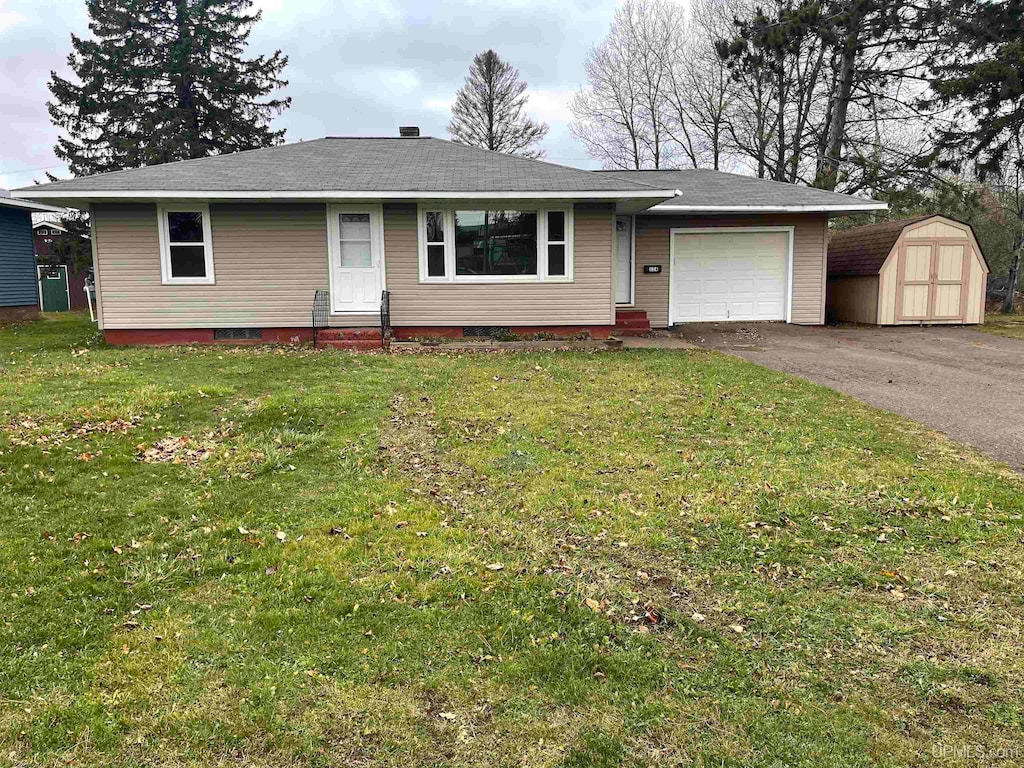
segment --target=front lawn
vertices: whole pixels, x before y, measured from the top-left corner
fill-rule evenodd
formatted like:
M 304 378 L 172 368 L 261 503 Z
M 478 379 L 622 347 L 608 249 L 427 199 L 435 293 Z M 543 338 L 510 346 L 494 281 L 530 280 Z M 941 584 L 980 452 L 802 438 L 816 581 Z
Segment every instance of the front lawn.
M 261 348 L 112 349 L 99 345 L 89 323 L 73 315 L 0 330 L 0 758 L 15 765 L 480 766 L 774 766 L 965 765 L 965 748 L 989 764 L 1018 764 L 1024 753 L 1022 625 L 1024 482 L 1004 468 L 907 420 L 871 409 L 839 394 L 726 356 L 703 351 L 368 356 Z

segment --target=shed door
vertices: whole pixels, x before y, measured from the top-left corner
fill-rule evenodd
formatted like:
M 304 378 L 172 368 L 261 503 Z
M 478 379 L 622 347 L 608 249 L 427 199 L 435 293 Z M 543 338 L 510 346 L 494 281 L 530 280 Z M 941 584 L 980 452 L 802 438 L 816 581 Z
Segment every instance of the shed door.
M 937 320 L 963 320 L 969 262 L 969 251 L 965 242 L 934 242 L 906 244 L 900 250 L 899 275 L 900 279 L 897 288 L 897 319 L 922 321 Z
M 901 302 L 899 310 L 900 319 L 915 320 L 926 320 L 931 318 L 930 308 L 932 281 L 932 262 L 934 247 L 931 243 L 907 245 L 903 246 L 900 270 L 901 279 L 899 289 Z
M 936 266 L 934 272 L 935 279 L 933 291 L 933 319 L 963 319 L 963 305 L 967 287 L 966 270 L 968 264 L 966 243 L 938 243 L 936 255 Z
M 59 312 L 68 311 L 70 307 L 67 266 L 63 265 L 52 266 L 40 265 L 37 268 L 40 287 L 40 302 L 41 310 L 45 312 Z

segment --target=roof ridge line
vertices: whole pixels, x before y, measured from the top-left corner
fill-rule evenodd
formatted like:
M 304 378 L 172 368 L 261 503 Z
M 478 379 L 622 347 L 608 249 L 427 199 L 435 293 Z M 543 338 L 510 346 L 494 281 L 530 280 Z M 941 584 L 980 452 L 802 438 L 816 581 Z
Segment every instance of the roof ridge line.
M 475 146 L 436 137 L 423 137 L 469 149 L 474 150 L 492 155 L 499 155 L 517 160 L 527 161 L 544 165 L 586 174 L 591 174 L 595 172 L 593 169 L 583 169 L 539 159 L 510 154 Z M 658 189 L 643 182 L 628 182 L 626 183 L 637 184 L 637 189 Z

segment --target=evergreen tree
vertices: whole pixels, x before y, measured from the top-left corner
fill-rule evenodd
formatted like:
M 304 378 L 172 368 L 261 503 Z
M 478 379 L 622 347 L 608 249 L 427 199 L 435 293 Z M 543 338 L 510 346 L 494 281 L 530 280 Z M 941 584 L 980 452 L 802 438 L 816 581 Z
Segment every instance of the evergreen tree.
M 92 267 L 92 260 L 90 223 L 87 215 L 78 211 L 68 210 L 63 213 L 59 220 L 60 226 L 64 228 L 65 232 L 56 236 L 50 246 L 50 259 L 53 263 L 70 265 L 79 271 Z
M 67 162 L 73 175 L 78 176 L 270 146 L 282 142 L 285 131 L 269 129 L 269 120 L 289 106 L 290 98 L 263 98 L 288 82 L 280 77 L 288 59 L 278 50 L 272 56 L 243 57 L 248 37 L 261 14 L 250 12 L 252 0 L 86 0 L 93 40 L 72 35 L 73 51 L 67 59 L 79 83 L 52 74 L 49 86 L 54 98 L 48 105 L 53 123 L 65 132 L 54 149 L 57 156 Z
M 940 32 L 936 50 L 940 52 L 933 70 L 931 85 L 935 96 L 924 104 L 928 107 L 947 106 L 955 112 L 938 134 L 940 148 L 947 151 L 955 163 L 958 158 L 965 157 L 975 162 L 979 173 L 999 172 L 1004 159 L 1016 157 L 1013 150 L 1024 123 L 1024 0 L 994 0 L 987 2 L 972 0 L 933 0 L 931 21 Z
M 527 84 L 520 79 L 518 70 L 500 58 L 494 51 L 490 49 L 475 56 L 465 83 L 458 93 L 452 109 L 452 117 L 448 130 L 452 140 L 458 143 L 485 148 L 494 151 L 534 158 L 543 156 L 543 152 L 530 148 L 547 134 L 548 126 L 534 121 L 522 113 L 528 97 L 525 93 Z

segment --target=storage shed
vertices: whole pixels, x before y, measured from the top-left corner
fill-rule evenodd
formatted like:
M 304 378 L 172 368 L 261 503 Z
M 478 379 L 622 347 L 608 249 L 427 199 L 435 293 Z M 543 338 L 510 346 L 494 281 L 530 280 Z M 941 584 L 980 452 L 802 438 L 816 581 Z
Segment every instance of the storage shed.
M 827 263 L 826 313 L 829 320 L 883 325 L 978 324 L 984 321 L 986 283 L 989 270 L 970 225 L 941 216 L 929 215 L 854 228 L 834 234 L 829 243 Z
M 33 212 L 61 210 L 47 205 L 9 198 L 0 189 L 0 322 L 35 317 L 38 311 L 39 293 L 31 216 Z

